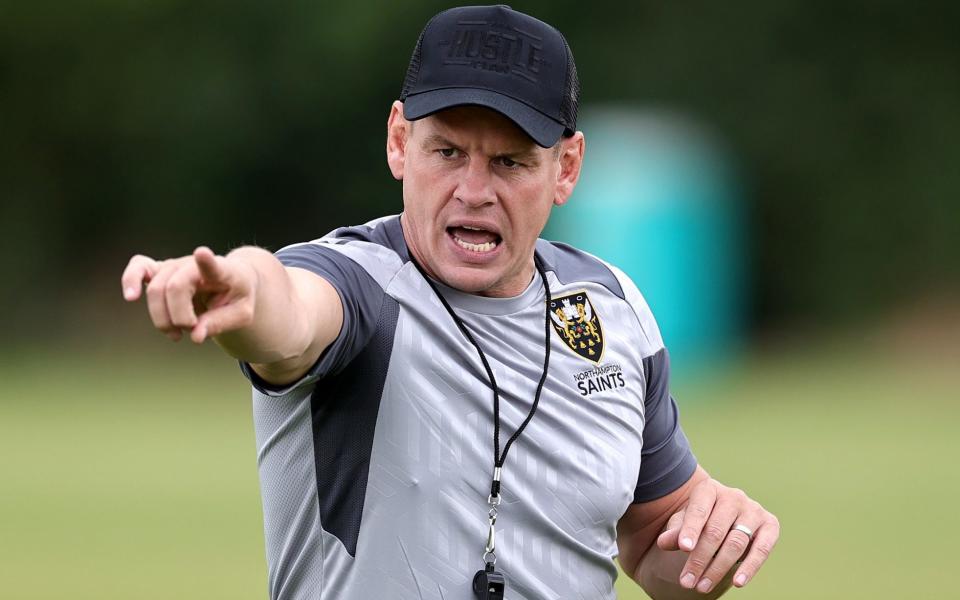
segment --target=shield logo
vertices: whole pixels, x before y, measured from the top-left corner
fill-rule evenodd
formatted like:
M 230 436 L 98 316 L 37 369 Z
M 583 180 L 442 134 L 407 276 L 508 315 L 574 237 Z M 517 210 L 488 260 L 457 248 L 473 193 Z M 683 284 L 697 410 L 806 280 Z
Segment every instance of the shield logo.
M 580 356 L 594 363 L 600 363 L 604 346 L 602 329 L 598 315 L 595 311 L 585 291 L 580 291 L 558 298 L 550 298 L 550 314 L 553 328 L 570 349 Z

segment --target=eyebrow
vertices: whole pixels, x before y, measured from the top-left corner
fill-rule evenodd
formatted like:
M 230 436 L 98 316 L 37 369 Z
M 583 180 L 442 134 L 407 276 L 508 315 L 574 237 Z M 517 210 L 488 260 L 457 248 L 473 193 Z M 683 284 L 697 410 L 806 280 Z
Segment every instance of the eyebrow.
M 531 164 L 539 164 L 540 157 L 534 147 L 512 152 L 501 153 L 497 155 L 498 158 L 505 157 L 516 161 L 520 163 Z
M 521 163 L 533 164 L 539 162 L 539 157 L 535 148 L 525 148 L 517 150 L 497 153 L 495 158 L 509 158 Z M 426 137 L 423 142 L 423 147 L 438 147 L 461 148 L 460 145 L 439 134 L 431 134 Z
M 459 146 L 446 138 L 438 134 L 431 134 L 424 139 L 423 144 L 424 147 L 438 146 L 459 148 Z

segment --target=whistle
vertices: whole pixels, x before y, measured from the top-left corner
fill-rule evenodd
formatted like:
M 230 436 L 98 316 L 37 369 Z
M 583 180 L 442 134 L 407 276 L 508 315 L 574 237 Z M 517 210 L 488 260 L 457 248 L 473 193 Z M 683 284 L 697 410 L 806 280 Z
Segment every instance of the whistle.
M 485 569 L 478 571 L 473 580 L 473 590 L 477 600 L 503 600 L 505 587 L 505 580 L 503 575 L 495 571 L 493 563 L 487 563 Z

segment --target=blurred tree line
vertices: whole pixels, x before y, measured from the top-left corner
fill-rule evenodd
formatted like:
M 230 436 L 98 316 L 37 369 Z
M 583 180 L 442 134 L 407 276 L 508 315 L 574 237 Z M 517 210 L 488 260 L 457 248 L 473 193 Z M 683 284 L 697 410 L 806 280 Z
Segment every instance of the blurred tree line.
M 272 248 L 319 236 L 334 227 L 400 211 L 400 190 L 384 163 L 385 122 L 390 102 L 396 98 L 417 35 L 429 16 L 450 4 L 424 1 L 347 3 L 192 0 L 40 2 L 0 6 L 0 309 L 5 333 L 35 331 L 38 315 L 52 331 L 72 306 L 72 295 L 94 282 L 108 282 L 119 303 L 119 274 L 130 254 L 181 255 L 203 242 L 222 252 L 247 242 Z M 827 323 L 883 308 L 912 296 L 955 286 L 960 279 L 960 35 L 960 4 L 949 2 L 782 0 L 587 3 L 559 0 L 512 4 L 560 27 L 575 52 L 582 84 L 582 107 L 615 101 L 684 112 L 719 133 L 737 157 L 750 202 L 756 323 L 763 325 L 816 321 Z

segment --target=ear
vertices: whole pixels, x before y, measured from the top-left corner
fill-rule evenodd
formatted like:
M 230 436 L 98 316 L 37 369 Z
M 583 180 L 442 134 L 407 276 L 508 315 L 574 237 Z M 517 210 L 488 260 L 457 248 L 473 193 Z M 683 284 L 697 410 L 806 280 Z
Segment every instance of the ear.
M 565 204 L 571 195 L 579 178 L 581 170 L 585 148 L 585 140 L 582 132 L 578 131 L 570 138 L 562 138 L 558 159 L 559 163 L 559 169 L 557 179 L 556 194 L 553 203 L 558 206 Z
M 386 152 L 388 165 L 394 178 L 402 181 L 404 170 L 406 145 L 410 134 L 410 123 L 403 115 L 403 102 L 395 101 L 392 105 L 388 119 L 387 126 Z

